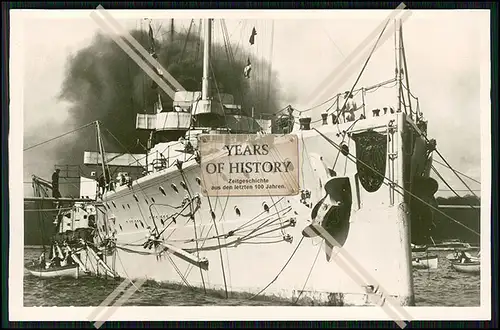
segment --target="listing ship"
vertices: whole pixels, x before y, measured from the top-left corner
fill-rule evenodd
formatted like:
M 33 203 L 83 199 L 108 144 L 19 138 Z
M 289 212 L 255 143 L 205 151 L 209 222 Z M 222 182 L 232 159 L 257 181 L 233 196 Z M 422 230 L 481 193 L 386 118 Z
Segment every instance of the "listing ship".
M 436 205 L 434 195 L 439 185 L 430 176 L 432 157 L 436 142 L 427 136 L 427 124 L 418 108 L 412 108 L 401 22 L 396 23 L 396 76 L 372 87 L 353 88 L 332 98 L 337 107 L 314 118 L 300 114 L 290 105 L 271 120 L 255 119 L 250 110 L 241 109 L 232 95 L 214 92 L 217 83 L 211 68 L 212 19 L 204 19 L 202 91 L 177 90 L 173 94 L 173 111 L 162 111 L 160 101 L 155 114 L 137 114 L 136 129 L 150 132 L 147 155 L 126 155 L 128 163 L 144 169 L 144 174 L 135 179 L 123 171 L 112 179 L 110 169 L 125 158 L 105 152 L 97 121 L 98 152 L 85 152 L 85 164 L 97 164 L 104 175 L 104 189 L 97 199 L 93 246 L 102 253 L 80 257 L 89 259 L 96 258 L 114 274 L 132 279 L 144 278 L 212 290 L 222 290 L 229 298 L 234 293 L 250 293 L 252 297 L 270 296 L 302 304 L 351 306 L 379 304 L 382 291 L 401 305 L 414 305 L 411 244 L 427 244 Z M 297 136 L 299 148 L 299 194 L 291 196 L 207 196 L 204 192 L 198 137 L 207 135 L 236 134 Z M 364 94 L 387 85 L 397 86 L 397 105 L 374 110 L 364 103 Z M 363 268 L 363 283 L 353 280 L 351 272 L 335 256 L 339 248 Z M 362 95 L 361 107 L 348 109 L 349 95 Z M 319 224 L 329 235 L 308 231 L 312 224 Z M 158 77 L 167 80 L 173 78 L 158 68 Z M 152 45 L 151 57 L 156 58 Z M 327 236 L 333 237 L 335 244 Z

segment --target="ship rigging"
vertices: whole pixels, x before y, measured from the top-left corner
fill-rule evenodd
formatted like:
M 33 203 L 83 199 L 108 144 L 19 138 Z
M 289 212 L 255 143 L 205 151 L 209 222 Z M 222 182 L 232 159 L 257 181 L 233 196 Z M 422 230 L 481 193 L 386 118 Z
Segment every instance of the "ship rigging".
M 255 297 L 265 293 L 298 302 L 316 301 L 332 305 L 371 304 L 376 282 L 354 283 L 331 260 L 332 251 L 337 248 L 320 235 L 305 233 L 312 223 L 318 223 L 371 272 L 375 272 L 389 292 L 402 305 L 413 305 L 410 237 L 417 242 L 428 239 L 432 212 L 442 213 L 433 200 L 438 185 L 429 175 L 432 164 L 432 154 L 436 153 L 448 164 L 437 150 L 435 141 L 427 137 L 427 122 L 423 120 L 419 107 L 412 107 L 402 30 L 399 24 L 396 78 L 365 88 L 355 89 L 364 67 L 351 89 L 324 102 L 332 102 L 327 112 L 316 120 L 303 115 L 317 107 L 300 111 L 288 106 L 276 114 L 274 132 L 278 134 L 295 133 L 301 142 L 300 196 L 260 196 L 241 198 L 202 196 L 203 183 L 199 176 L 200 159 L 197 142 L 198 134 L 269 133 L 251 115 L 235 102 L 234 96 L 220 92 L 214 72 L 211 51 L 213 19 L 204 19 L 204 32 L 202 91 L 171 90 L 174 111 L 165 111 L 159 92 L 154 113 L 137 113 L 136 129 L 149 132 L 146 154 L 139 158 L 132 155 L 134 165 L 145 169 L 142 176 L 127 179 L 120 173 L 115 181 L 106 175 L 115 166 L 124 166 L 123 157 L 107 154 L 104 149 L 101 128 L 114 137 L 99 121 L 94 122 L 98 138 L 98 152 L 85 154 L 86 164 L 99 164 L 105 179 L 105 189 L 96 200 L 102 205 L 96 221 L 96 242 L 89 242 L 105 252 L 96 258 L 91 251 L 87 256 L 103 263 L 114 274 L 150 277 L 161 281 L 180 282 L 190 286 L 224 290 L 227 297 L 233 292 L 250 292 Z M 398 109 L 385 108 L 368 111 L 364 95 L 390 85 L 398 88 Z M 157 79 L 167 79 L 175 86 L 175 79 L 163 68 L 155 67 Z M 242 73 L 246 79 L 255 72 L 255 62 L 248 60 Z M 156 46 L 150 24 L 150 57 L 156 61 Z M 356 93 L 362 93 L 361 107 L 347 108 Z M 326 258 L 318 259 L 321 247 L 316 244 L 325 245 Z M 310 273 L 304 266 L 316 255 Z M 262 35 L 253 27 L 250 39 Z M 374 45 L 372 53 L 388 25 L 388 21 Z M 228 58 L 234 58 L 233 50 L 227 50 Z M 336 274 L 334 281 L 324 274 Z M 387 250 L 393 258 L 386 258 Z

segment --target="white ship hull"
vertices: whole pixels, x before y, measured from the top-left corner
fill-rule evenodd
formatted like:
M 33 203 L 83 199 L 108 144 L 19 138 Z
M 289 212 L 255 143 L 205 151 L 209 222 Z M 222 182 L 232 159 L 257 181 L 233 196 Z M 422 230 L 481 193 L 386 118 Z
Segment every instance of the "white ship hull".
M 308 189 L 311 197 L 303 204 L 300 196 L 250 197 L 205 197 L 201 194 L 200 179 L 200 166 L 191 155 L 182 153 L 177 156 L 184 161 L 181 172 L 170 160 L 170 167 L 137 180 L 130 186 L 121 186 L 103 196 L 107 220 L 98 219 L 98 227 L 102 235 L 115 233 L 116 251 L 105 260 L 121 276 L 133 279 L 145 278 L 163 282 L 178 283 L 202 288 L 274 296 L 294 301 L 300 296 L 300 303 L 339 305 L 370 305 L 378 301 L 372 292 L 379 286 L 402 305 L 413 305 L 413 287 L 409 221 L 404 196 L 384 183 L 374 192 L 367 192 L 360 183 L 356 163 L 348 159 L 314 130 L 298 131 L 300 158 L 300 189 Z M 346 239 L 342 249 L 350 258 L 338 256 L 334 247 L 332 260 L 327 261 L 323 238 L 303 238 L 302 232 L 310 223 L 312 208 L 325 194 L 323 186 L 330 176 L 322 163 L 331 168 L 338 156 L 334 172 L 349 179 L 352 201 L 350 217 L 336 239 L 340 241 Z M 389 122 L 395 128 L 387 141 L 385 176 L 403 187 L 403 151 L 402 134 L 405 117 L 402 113 L 358 121 L 351 132 L 365 132 L 369 127 L 387 136 Z M 338 145 L 342 140 L 337 133 L 348 128 L 353 123 L 320 126 L 319 130 Z M 162 243 L 150 249 L 143 246 L 149 234 L 148 225 L 161 231 Z M 355 142 L 346 136 L 351 155 L 356 156 Z M 208 267 L 195 266 L 198 257 L 208 261 Z M 353 261 L 362 268 L 353 272 Z M 191 205 L 183 204 L 183 199 L 194 200 Z M 191 261 L 182 257 L 182 253 L 191 255 Z M 190 210 L 194 210 L 194 220 L 189 217 Z M 176 223 L 169 224 L 177 213 Z M 201 203 L 197 205 L 197 193 Z M 157 252 L 165 249 L 159 257 Z M 391 152 L 396 156 L 388 157 Z

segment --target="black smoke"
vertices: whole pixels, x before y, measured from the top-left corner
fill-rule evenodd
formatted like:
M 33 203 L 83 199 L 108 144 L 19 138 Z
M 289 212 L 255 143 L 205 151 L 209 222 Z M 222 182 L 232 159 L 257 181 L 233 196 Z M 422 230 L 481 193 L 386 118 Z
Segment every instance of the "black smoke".
M 82 49 L 68 59 L 60 99 L 70 103 L 69 115 L 72 126 L 77 127 L 98 120 L 103 124 L 102 134 L 105 139 L 106 152 L 120 152 L 143 153 L 147 138 L 147 132 L 136 131 L 135 126 L 137 113 L 154 113 L 153 104 L 157 99 L 156 92 L 152 87 L 152 80 L 111 38 L 98 33 L 89 46 Z M 269 81 L 269 63 L 253 56 L 232 45 L 232 52 L 228 51 L 225 45 L 215 44 L 212 48 L 212 66 L 218 91 L 233 94 L 237 103 L 241 104 L 248 111 L 254 105 L 256 114 L 263 113 L 271 114 L 278 109 L 279 90 L 277 75 L 273 72 Z M 159 37 L 154 39 L 159 63 L 188 91 L 201 91 L 203 43 L 199 36 L 194 34 L 176 33 L 170 41 L 160 37 L 168 33 L 160 30 Z M 95 138 L 89 137 L 89 129 L 77 137 L 73 146 L 66 146 L 58 154 L 67 163 L 81 163 L 84 151 L 97 151 Z M 150 49 L 150 42 L 146 31 L 134 30 L 130 33 L 146 50 Z M 248 58 L 252 61 L 253 75 L 261 81 L 256 84 L 254 79 L 244 79 L 243 70 Z M 172 108 L 172 100 L 160 89 L 164 109 Z M 107 133 L 108 129 L 116 139 Z M 139 138 L 142 143 L 136 143 Z

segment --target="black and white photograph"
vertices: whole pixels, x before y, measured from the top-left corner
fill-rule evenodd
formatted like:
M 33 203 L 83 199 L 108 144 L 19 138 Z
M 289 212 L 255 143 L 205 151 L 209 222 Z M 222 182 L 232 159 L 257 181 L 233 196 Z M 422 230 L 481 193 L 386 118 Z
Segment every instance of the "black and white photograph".
M 255 10 L 112 10 L 100 6 L 93 10 L 10 10 L 10 184 L 11 190 L 10 249 L 10 314 L 17 320 L 186 320 L 201 319 L 281 319 L 385 319 L 389 320 L 490 319 L 490 214 L 491 151 L 490 138 L 490 15 L 486 10 L 408 10 L 403 4 L 392 10 Z

